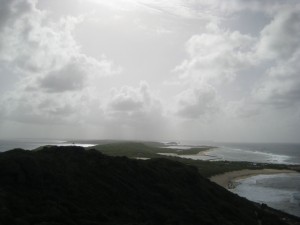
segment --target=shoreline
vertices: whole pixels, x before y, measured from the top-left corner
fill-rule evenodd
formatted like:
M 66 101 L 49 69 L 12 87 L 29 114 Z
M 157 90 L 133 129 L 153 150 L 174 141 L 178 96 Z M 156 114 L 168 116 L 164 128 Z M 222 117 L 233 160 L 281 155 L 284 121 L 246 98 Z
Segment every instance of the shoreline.
M 245 170 L 240 170 L 236 171 L 228 172 L 210 177 L 209 180 L 227 189 L 231 189 L 235 188 L 236 184 L 237 184 L 236 181 L 242 179 L 247 178 L 252 176 L 261 175 L 277 174 L 288 173 L 297 173 L 297 171 L 291 170 L 268 169 L 261 169 L 257 170 L 243 169 Z

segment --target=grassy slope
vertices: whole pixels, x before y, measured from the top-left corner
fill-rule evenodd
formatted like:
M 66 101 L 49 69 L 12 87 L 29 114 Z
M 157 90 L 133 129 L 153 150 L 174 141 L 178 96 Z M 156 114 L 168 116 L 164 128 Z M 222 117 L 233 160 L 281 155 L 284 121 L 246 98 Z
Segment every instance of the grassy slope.
M 182 154 L 196 154 L 202 151 L 208 150 L 211 147 L 201 148 L 193 148 L 189 150 L 185 150 L 181 151 L 177 149 L 173 149 L 161 148 L 150 146 L 145 143 L 129 142 L 123 143 L 115 143 L 102 145 L 98 145 L 94 147 L 91 147 L 105 154 L 113 156 L 126 156 L 130 158 L 140 157 L 151 158 L 165 158 L 177 161 L 183 163 L 187 165 L 192 165 L 198 168 L 201 175 L 208 177 L 218 174 L 226 172 L 244 169 L 261 169 L 265 168 L 280 169 L 290 169 L 292 166 L 284 165 L 272 164 L 258 163 L 254 164 L 249 162 L 240 162 L 218 161 L 207 161 L 187 159 L 182 158 L 174 156 L 159 155 L 156 153 L 175 153 L 179 155 Z
M 175 149 L 165 148 L 161 148 L 163 145 L 160 147 L 158 145 L 154 145 L 150 143 L 144 142 L 146 143 L 132 142 L 123 142 L 119 143 L 113 143 L 101 145 L 98 145 L 94 147 L 90 147 L 89 149 L 95 149 L 112 156 L 125 156 L 133 158 L 136 157 L 141 157 L 154 158 L 161 157 L 163 156 L 156 154 L 159 153 L 175 153 L 179 155 L 181 155 L 198 154 L 199 152 L 208 150 L 212 147 L 203 147 L 193 148 L 186 150 Z

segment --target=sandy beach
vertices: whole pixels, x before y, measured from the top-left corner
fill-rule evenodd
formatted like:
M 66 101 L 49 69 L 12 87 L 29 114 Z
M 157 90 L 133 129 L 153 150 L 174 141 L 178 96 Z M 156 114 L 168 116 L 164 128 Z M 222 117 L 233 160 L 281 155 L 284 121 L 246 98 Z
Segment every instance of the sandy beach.
M 257 175 L 270 174 L 290 173 L 296 173 L 296 171 L 290 170 L 282 170 L 270 169 L 254 170 L 244 169 L 246 170 L 241 170 L 237 171 L 229 172 L 211 177 L 210 180 L 227 189 L 231 189 L 234 188 L 237 180 Z

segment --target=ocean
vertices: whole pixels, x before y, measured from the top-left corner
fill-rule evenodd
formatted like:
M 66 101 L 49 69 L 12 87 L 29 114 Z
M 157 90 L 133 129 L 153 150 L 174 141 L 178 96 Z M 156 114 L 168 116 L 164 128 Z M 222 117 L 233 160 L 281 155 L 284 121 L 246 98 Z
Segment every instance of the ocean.
M 188 142 L 184 142 L 178 145 L 170 146 L 168 148 L 187 149 L 194 147 L 206 145 L 207 146 L 214 146 L 215 148 L 204 154 L 192 155 L 183 155 L 179 157 L 194 159 L 195 160 L 225 161 L 244 161 L 256 163 L 262 163 L 285 164 L 300 164 L 300 144 L 276 143 L 236 143 L 206 143 Z
M 300 173 L 290 174 L 286 174 L 263 175 L 253 176 L 245 179 L 239 180 L 238 184 L 235 189 L 232 189 L 233 192 L 252 201 L 260 203 L 264 203 L 271 207 L 281 210 L 293 215 L 300 217 Z M 217 157 L 223 160 L 234 161 L 248 161 L 256 163 L 294 164 L 300 165 L 300 144 L 290 143 L 222 143 L 217 144 L 218 148 L 208 154 L 213 154 Z
M 260 175 L 249 177 L 245 179 L 238 180 L 238 185 L 233 189 L 231 191 L 241 196 L 253 201 L 260 203 L 264 203 L 271 207 L 281 210 L 293 215 L 300 217 L 300 173 L 290 174 L 281 173 L 283 174 L 264 175 Z
M 11 150 L 17 148 L 21 148 L 27 150 L 33 150 L 41 146 L 49 145 L 66 146 L 76 146 L 89 147 L 94 145 L 95 144 L 83 143 L 75 143 L 68 141 L 62 140 L 42 139 L 17 139 L 13 140 L 0 140 L 0 152 L 5 152 L 3 151 Z
M 300 173 L 290 174 L 286 174 L 263 175 L 252 176 L 238 181 L 239 184 L 232 191 L 237 194 L 250 200 L 260 203 L 264 203 L 271 207 L 275 208 L 296 216 L 300 217 Z M 291 164 L 295 164 L 300 165 L 300 144 L 276 143 L 261 144 L 255 143 L 256 144 L 228 143 L 220 143 L 218 156 L 223 158 L 223 159 L 235 161 L 240 160 L 253 162 Z
M 259 162 L 266 163 L 299 164 L 300 166 L 300 144 L 294 143 L 217 143 L 217 149 L 213 152 L 209 153 L 215 153 L 217 157 L 221 157 L 223 160 L 234 161 L 242 161 Z
M 244 161 L 256 163 L 291 164 L 296 165 L 300 165 L 300 144 L 290 143 L 209 143 L 183 142 L 184 149 L 187 149 L 187 146 L 192 147 L 199 145 L 215 146 L 216 148 L 206 153 L 197 155 L 182 155 L 181 157 L 197 160 L 207 160 L 216 161 L 220 160 L 235 161 Z M 300 173 L 288 174 L 261 175 L 254 176 L 239 180 L 235 189 L 231 189 L 231 191 L 252 201 L 260 203 L 264 203 L 276 209 L 278 209 L 293 215 L 300 217 Z M 176 147 L 179 148 L 180 145 Z

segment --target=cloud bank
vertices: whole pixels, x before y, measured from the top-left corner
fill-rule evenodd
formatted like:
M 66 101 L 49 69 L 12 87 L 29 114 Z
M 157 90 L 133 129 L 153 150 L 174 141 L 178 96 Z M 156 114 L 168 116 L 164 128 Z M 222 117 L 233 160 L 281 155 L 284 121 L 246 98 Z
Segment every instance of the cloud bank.
M 268 137 L 270 141 L 280 139 L 288 141 L 296 141 L 294 133 L 299 130 L 300 101 L 300 38 L 300 4 L 296 1 L 277 1 L 238 0 L 188 1 L 178 0 L 174 1 L 120 0 L 112 2 L 95 0 L 66 2 L 58 8 L 58 1 L 45 2 L 34 0 L 2 0 L 0 11 L 0 106 L 0 136 L 10 137 L 26 135 L 40 137 L 42 128 L 46 137 L 60 136 L 94 138 L 155 139 L 197 139 L 263 141 L 255 134 L 260 130 L 267 132 L 274 130 L 273 124 L 277 123 L 282 117 L 286 119 L 280 123 L 282 131 Z M 243 26 L 246 15 L 257 15 L 265 20 L 252 21 L 258 32 L 254 32 Z M 58 129 L 62 131 L 55 134 L 49 131 Z M 83 132 L 76 132 L 76 127 Z M 25 130 L 31 130 L 27 135 Z

